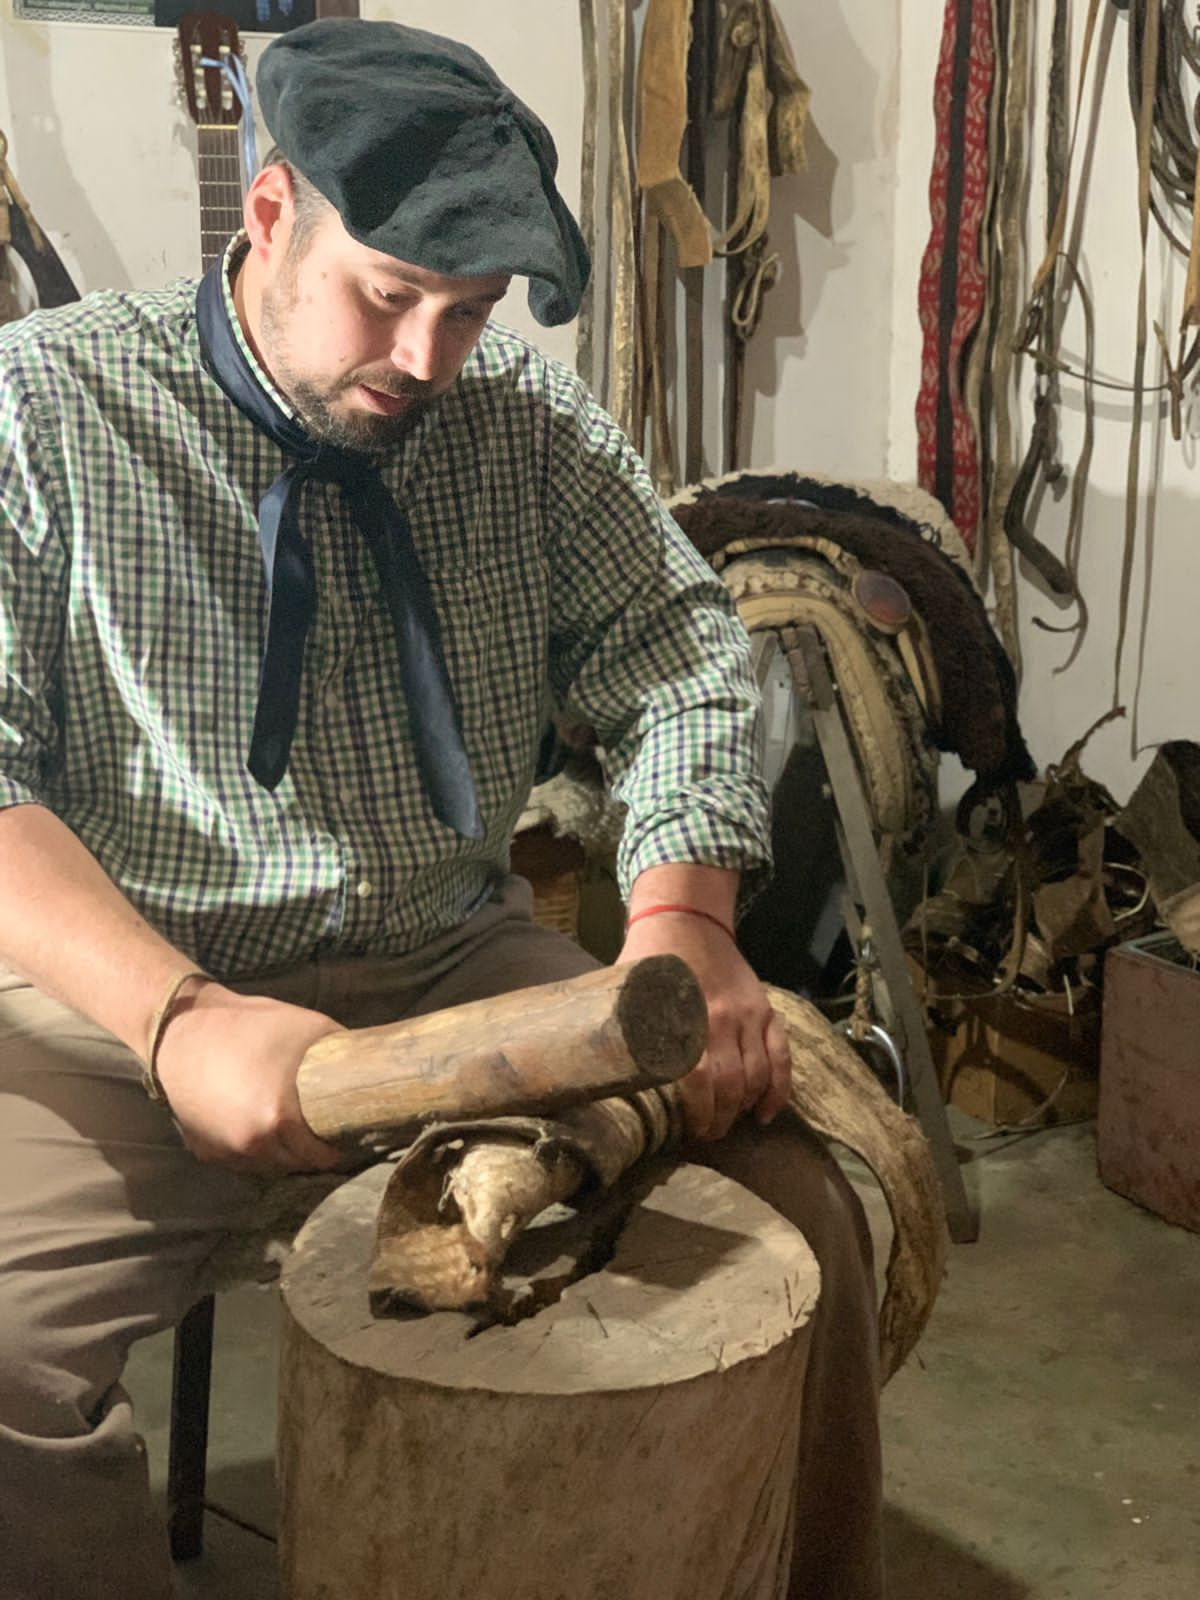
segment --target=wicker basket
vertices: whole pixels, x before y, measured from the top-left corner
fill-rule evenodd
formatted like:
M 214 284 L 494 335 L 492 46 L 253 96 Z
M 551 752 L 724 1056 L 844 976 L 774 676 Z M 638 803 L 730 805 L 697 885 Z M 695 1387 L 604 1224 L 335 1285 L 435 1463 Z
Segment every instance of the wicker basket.
M 548 826 L 542 826 L 517 834 L 513 841 L 511 856 L 511 870 L 529 880 L 533 890 L 533 916 L 535 923 L 578 940 L 582 874 L 585 863 L 585 852 L 577 840 L 555 836 Z

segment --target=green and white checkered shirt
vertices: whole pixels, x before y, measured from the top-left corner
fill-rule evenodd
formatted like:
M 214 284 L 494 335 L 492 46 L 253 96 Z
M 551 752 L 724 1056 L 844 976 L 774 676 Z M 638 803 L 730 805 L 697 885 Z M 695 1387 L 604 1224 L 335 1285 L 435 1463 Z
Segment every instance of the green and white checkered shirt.
M 721 585 L 662 509 L 631 446 L 571 373 L 510 332 L 490 325 L 451 392 L 382 466 L 385 482 L 405 509 L 432 587 L 487 836 L 466 841 L 432 817 L 415 766 L 392 627 L 371 564 L 335 485 L 309 484 L 302 512 L 317 571 L 318 612 L 308 636 L 298 722 L 287 777 L 268 793 L 245 770 L 267 611 L 255 507 L 284 464 L 280 451 L 233 407 L 200 365 L 191 281 L 153 293 L 93 295 L 78 305 L 28 318 L 0 333 L 0 805 L 40 801 L 67 823 L 152 926 L 218 977 L 270 970 L 327 952 L 402 954 L 463 922 L 506 869 L 511 833 L 528 794 L 549 705 L 597 728 L 629 814 L 619 864 L 623 886 L 648 866 L 683 861 L 746 869 L 767 859 L 766 796 L 759 771 L 757 707 L 745 636 Z

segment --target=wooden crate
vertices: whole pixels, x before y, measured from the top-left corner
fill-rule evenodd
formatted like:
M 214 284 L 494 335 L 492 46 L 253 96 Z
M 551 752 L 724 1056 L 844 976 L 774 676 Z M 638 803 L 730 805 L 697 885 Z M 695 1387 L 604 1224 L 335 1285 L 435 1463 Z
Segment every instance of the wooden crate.
M 1109 953 L 1106 964 L 1097 1151 L 1101 1180 L 1108 1186 L 1172 1222 L 1200 1232 L 1200 977 L 1169 935 L 1154 935 L 1121 945 Z
M 1098 1091 L 1100 1011 L 1094 992 L 1081 992 L 1071 1005 L 1062 995 L 1044 995 L 1031 999 L 1010 993 L 944 994 L 929 986 L 918 963 L 909 962 L 918 996 L 933 1009 L 940 1023 L 928 1031 L 930 1050 L 945 1100 L 971 1115 L 996 1126 L 1010 1126 L 1032 1118 L 1050 1124 L 1095 1115 Z

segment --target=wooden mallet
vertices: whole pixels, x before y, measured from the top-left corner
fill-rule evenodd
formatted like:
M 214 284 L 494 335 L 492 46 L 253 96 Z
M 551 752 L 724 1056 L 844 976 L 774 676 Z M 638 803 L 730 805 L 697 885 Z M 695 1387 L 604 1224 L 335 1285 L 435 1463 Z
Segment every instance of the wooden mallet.
M 298 1087 L 303 1117 L 323 1140 L 399 1145 L 431 1122 L 516 1114 L 545 1114 L 572 1105 L 661 1085 L 682 1077 L 698 1062 L 707 1041 L 707 1009 L 696 977 L 679 957 L 664 954 L 390 1024 L 329 1034 L 308 1050 L 299 1068 Z

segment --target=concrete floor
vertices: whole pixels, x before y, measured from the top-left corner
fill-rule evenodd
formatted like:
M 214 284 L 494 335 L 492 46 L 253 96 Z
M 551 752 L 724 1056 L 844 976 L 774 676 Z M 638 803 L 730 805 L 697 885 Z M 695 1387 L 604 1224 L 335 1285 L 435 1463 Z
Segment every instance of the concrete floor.
M 893 1600 L 1191 1600 L 1200 1594 L 1200 1237 L 1168 1225 L 1103 1189 L 1095 1175 L 1094 1130 L 1086 1124 L 1003 1141 L 980 1139 L 981 1127 L 954 1115 L 970 1189 L 982 1207 L 981 1241 L 953 1250 L 950 1274 L 918 1355 L 887 1389 L 884 1402 L 889 1598 Z M 268 1530 L 273 1526 L 272 1468 L 276 1307 L 274 1293 L 248 1289 L 219 1300 L 210 1469 L 211 1497 Z M 206 1555 L 178 1571 L 181 1596 L 268 1600 L 275 1594 L 272 1544 L 209 1516 Z M 129 1378 L 159 1484 L 164 1468 L 170 1341 L 160 1337 L 137 1350 Z M 886 1241 L 884 1208 L 864 1185 L 873 1226 Z

